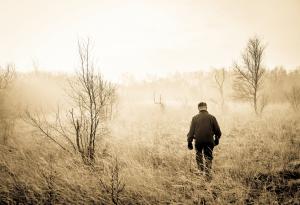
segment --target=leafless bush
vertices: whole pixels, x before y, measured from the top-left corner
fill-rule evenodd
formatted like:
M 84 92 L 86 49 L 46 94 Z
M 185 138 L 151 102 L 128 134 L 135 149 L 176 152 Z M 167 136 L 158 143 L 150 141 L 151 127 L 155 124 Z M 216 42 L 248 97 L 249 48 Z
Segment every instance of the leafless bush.
M 13 64 L 7 64 L 5 68 L 2 68 L 0 65 L 0 89 L 4 89 L 8 87 L 11 84 L 15 77 L 16 76 L 15 67 Z
M 290 90 L 290 91 L 286 93 L 286 95 L 287 99 L 291 106 L 294 111 L 298 111 L 300 107 L 300 87 L 293 86 Z
M 109 194 L 112 202 L 116 205 L 120 204 L 120 196 L 122 192 L 123 192 L 125 188 L 125 184 L 120 177 L 120 171 L 119 162 L 117 158 L 115 158 L 115 160 L 110 168 L 110 181 L 108 182 L 103 181 L 105 180 L 100 179 L 100 183 L 102 188 Z
M 158 99 L 157 100 L 156 95 L 154 92 L 153 96 L 153 100 L 154 104 L 155 104 L 159 105 L 161 110 L 164 111 L 165 109 L 165 104 L 162 99 L 162 97 L 160 94 Z
M 214 72 L 214 77 L 217 87 L 220 97 L 221 103 L 220 102 L 221 106 L 221 109 L 224 110 L 224 84 L 226 76 L 225 69 L 223 68 L 224 69 L 216 70 Z
M 15 120 L 13 119 L 0 119 L 0 129 L 1 143 L 4 145 L 6 145 L 8 142 L 9 137 L 13 135 L 14 128 L 15 124 Z
M 15 68 L 13 64 L 8 64 L 3 69 L 0 65 L 0 131 L 1 143 L 3 144 L 7 144 L 8 139 L 12 134 L 14 128 L 15 118 L 15 117 L 8 107 L 10 107 L 9 106 L 6 101 L 6 96 L 8 87 L 12 84 L 14 80 L 16 75 Z
M 104 80 L 101 74 L 96 72 L 92 57 L 91 56 L 91 50 L 90 39 L 86 41 L 78 42 L 79 55 L 80 59 L 80 67 L 75 79 L 70 81 L 70 90 L 67 92 L 71 100 L 71 104 L 72 108 L 67 112 L 66 117 L 68 120 L 62 120 L 62 116 L 60 115 L 59 108 L 56 115 L 56 119 L 54 123 L 49 123 L 46 118 L 42 118 L 32 115 L 28 110 L 26 113 L 27 118 L 32 125 L 40 130 L 42 134 L 58 145 L 63 149 L 71 153 L 73 151 L 80 154 L 85 164 L 89 164 L 93 163 L 95 159 L 95 155 L 96 139 L 99 134 L 99 130 L 100 124 L 104 122 L 107 118 L 105 111 L 106 108 L 114 103 L 116 98 L 114 85 Z M 67 142 L 67 146 L 58 140 L 56 136 L 59 136 Z M 67 126 L 65 121 L 70 122 Z
M 70 117 L 76 137 L 76 145 L 77 149 L 85 161 L 94 161 L 95 149 L 95 144 L 98 128 L 100 121 L 105 119 L 105 113 L 104 111 L 107 106 L 111 106 L 115 97 L 115 87 L 110 83 L 104 80 L 101 74 L 96 72 L 90 53 L 91 50 L 89 38 L 87 41 L 78 43 L 79 53 L 81 66 L 75 81 L 70 82 L 71 92 L 71 97 L 76 107 L 70 111 Z
M 108 101 L 105 107 L 105 119 L 110 119 L 111 121 L 113 117 L 116 112 L 117 112 L 116 109 L 114 110 L 115 109 L 117 105 L 118 97 L 115 90 L 116 90 L 116 87 L 115 86 L 111 86 L 111 90 L 112 88 L 110 95 L 108 99 Z
M 235 97 L 239 99 L 251 100 L 253 103 L 254 110 L 257 115 L 258 113 L 258 93 L 261 88 L 262 84 L 263 76 L 265 71 L 262 65 L 263 54 L 266 46 L 263 46 L 260 39 L 256 37 L 249 39 L 247 46 L 243 52 L 242 57 L 243 65 L 234 64 L 234 68 L 236 76 L 233 88 L 235 91 Z
M 55 203 L 57 196 L 55 184 L 56 173 L 53 167 L 53 158 L 54 157 L 50 156 L 49 167 L 47 167 L 47 169 L 41 171 L 41 174 L 44 180 L 45 180 L 45 184 L 46 186 L 43 194 L 45 199 L 44 198 L 44 203 L 47 204 L 55 204 Z
M 259 104 L 259 114 L 262 114 L 264 110 L 268 104 L 269 103 L 269 99 L 267 95 L 265 95 L 265 94 L 261 96 Z

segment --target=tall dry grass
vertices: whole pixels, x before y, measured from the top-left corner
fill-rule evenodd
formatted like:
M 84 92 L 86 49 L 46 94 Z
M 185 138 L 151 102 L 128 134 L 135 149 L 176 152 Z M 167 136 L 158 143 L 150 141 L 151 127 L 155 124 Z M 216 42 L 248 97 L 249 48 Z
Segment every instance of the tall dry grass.
M 155 107 L 148 106 L 138 110 L 129 117 L 131 111 L 125 112 L 109 124 L 111 132 L 98 142 L 97 159 L 94 166 L 85 166 L 79 157 L 70 155 L 60 150 L 25 124 L 18 122 L 9 145 L 1 145 L 0 152 L 0 204 L 129 204 L 298 204 L 300 195 L 299 187 L 300 163 L 300 121 L 299 116 L 284 108 L 271 110 L 259 118 L 246 113 L 229 113 L 222 115 L 216 114 L 223 132 L 220 144 L 214 150 L 213 173 L 213 179 L 209 182 L 202 177 L 195 174 L 196 170 L 194 151 L 188 151 L 186 147 L 186 134 L 193 111 L 172 108 L 166 109 L 163 113 Z

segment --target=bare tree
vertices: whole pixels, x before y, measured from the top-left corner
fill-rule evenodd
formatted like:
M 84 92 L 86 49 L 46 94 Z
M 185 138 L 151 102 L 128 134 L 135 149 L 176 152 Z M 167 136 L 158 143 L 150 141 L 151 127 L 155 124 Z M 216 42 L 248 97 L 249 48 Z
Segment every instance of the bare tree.
M 91 44 L 89 38 L 85 41 L 78 42 L 78 48 L 80 60 L 80 67 L 74 80 L 70 80 L 69 84 L 70 88 L 68 94 L 71 100 L 71 104 L 72 108 L 67 112 L 66 117 L 69 120 L 63 120 L 58 108 L 55 122 L 49 123 L 45 118 L 41 120 L 38 116 L 33 116 L 30 112 L 26 111 L 27 118 L 32 125 L 40 130 L 43 135 L 47 137 L 61 148 L 71 153 L 70 149 L 76 153 L 80 153 L 84 163 L 89 164 L 93 163 L 95 159 L 95 152 L 97 136 L 101 135 L 99 129 L 106 119 L 105 111 L 105 107 L 110 106 L 110 103 L 115 95 L 115 89 L 114 85 L 104 80 L 103 76 L 99 73 L 95 71 L 95 68 L 91 54 Z M 70 121 L 69 125 L 65 125 L 65 121 Z M 61 137 L 60 140 L 57 139 L 57 135 Z M 62 138 L 64 141 L 60 142 Z
M 224 101 L 225 103 L 224 96 L 224 84 L 226 76 L 225 69 L 223 68 L 219 70 L 215 70 L 214 73 L 214 79 L 217 85 L 217 87 L 220 97 L 221 101 L 220 105 L 221 103 L 221 109 L 224 110 Z
M 258 37 L 256 37 L 249 39 L 247 46 L 242 54 L 242 59 L 243 65 L 234 64 L 234 69 L 236 76 L 233 87 L 235 91 L 236 96 L 235 97 L 239 99 L 251 100 L 253 103 L 253 107 L 256 114 L 259 112 L 258 107 L 258 93 L 262 86 L 263 76 L 265 71 L 262 65 L 262 61 L 265 48 L 261 41 Z
M 98 128 L 100 121 L 104 119 L 105 115 L 104 108 L 109 105 L 109 103 L 114 95 L 115 89 L 113 85 L 104 80 L 101 74 L 95 72 L 95 68 L 90 54 L 91 48 L 90 41 L 89 39 L 86 41 L 78 43 L 79 53 L 81 66 L 79 71 L 77 75 L 77 79 L 70 83 L 72 90 L 72 99 L 75 104 L 75 108 L 70 111 L 70 118 L 74 129 L 76 134 L 76 146 L 82 157 L 86 161 L 94 161 L 95 149 L 95 144 Z
M 291 106 L 294 111 L 298 111 L 300 107 L 300 87 L 293 86 L 289 92 L 287 93 L 286 94 L 287 99 Z

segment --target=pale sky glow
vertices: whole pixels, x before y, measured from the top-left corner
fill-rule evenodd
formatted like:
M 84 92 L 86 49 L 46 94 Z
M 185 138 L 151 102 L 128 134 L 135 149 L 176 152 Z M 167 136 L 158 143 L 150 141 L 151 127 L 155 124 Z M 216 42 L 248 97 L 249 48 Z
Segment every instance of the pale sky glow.
M 0 0 L 0 46 L 0 65 L 10 62 L 15 63 L 18 69 L 23 71 L 32 70 L 34 60 L 42 70 L 72 72 L 76 67 L 78 62 L 77 49 L 77 40 L 88 36 L 94 41 L 94 55 L 97 60 L 97 64 L 108 78 L 115 80 L 119 79 L 122 73 L 131 73 L 140 78 L 150 74 L 160 75 L 166 73 L 191 71 L 216 67 L 229 67 L 235 59 L 239 59 L 241 50 L 245 47 L 248 38 L 257 35 L 262 37 L 267 46 L 265 64 L 271 68 L 277 65 L 282 65 L 288 68 L 294 68 L 300 65 L 300 0 L 206 0 L 198 0 L 140 1 L 68 0 L 53 0 L 49 1 L 35 0 Z

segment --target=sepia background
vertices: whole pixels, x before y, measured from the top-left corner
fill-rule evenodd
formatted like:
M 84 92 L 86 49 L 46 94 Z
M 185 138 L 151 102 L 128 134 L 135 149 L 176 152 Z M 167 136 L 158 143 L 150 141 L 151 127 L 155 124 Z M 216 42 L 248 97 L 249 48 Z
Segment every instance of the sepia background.
M 300 0 L 237 1 L 233 0 L 213 1 L 79 1 L 0 0 L 0 171 L 0 204 L 7 204 L 298 204 L 300 195 L 300 120 L 299 116 L 300 100 Z M 210 182 L 197 174 L 194 151 L 188 151 L 186 137 L 192 117 L 198 112 L 197 104 L 202 101 L 207 102 L 209 112 L 217 118 L 223 134 L 218 145 L 214 150 L 213 177 Z

